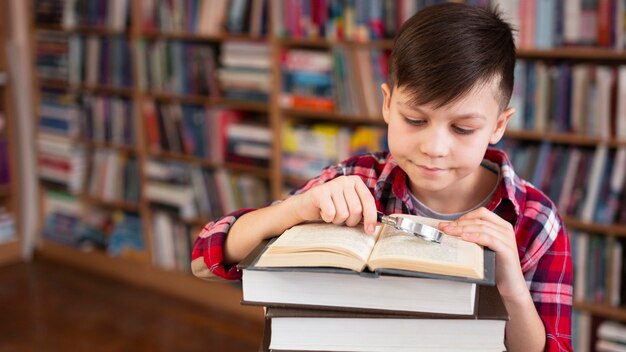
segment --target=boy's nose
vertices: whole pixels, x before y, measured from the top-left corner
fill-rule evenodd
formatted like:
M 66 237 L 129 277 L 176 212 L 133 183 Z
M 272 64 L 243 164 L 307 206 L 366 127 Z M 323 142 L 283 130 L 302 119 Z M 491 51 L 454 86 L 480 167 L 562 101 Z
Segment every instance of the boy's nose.
M 448 152 L 449 148 L 449 137 L 444 133 L 440 131 L 431 131 L 431 133 L 428 133 L 423 140 L 420 145 L 420 151 L 430 157 L 435 158 L 446 156 Z

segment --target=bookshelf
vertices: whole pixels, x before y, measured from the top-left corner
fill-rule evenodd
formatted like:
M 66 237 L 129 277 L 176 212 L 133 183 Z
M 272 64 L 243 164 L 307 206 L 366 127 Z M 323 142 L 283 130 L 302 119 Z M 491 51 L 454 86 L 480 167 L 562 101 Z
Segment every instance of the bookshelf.
M 18 222 L 19 203 L 20 197 L 19 188 L 16 182 L 18 178 L 16 159 L 17 159 L 17 142 L 15 138 L 15 122 L 12 108 L 11 87 L 11 76 L 9 72 L 6 44 L 9 39 L 9 31 L 5 10 L 0 16 L 0 266 L 18 261 L 22 259 Z M 4 9 L 8 6 L 5 1 L 0 1 L 0 7 Z
M 182 168 L 205 179 L 217 172 L 224 174 L 223 183 L 235 178 L 239 183 L 268 182 L 270 167 L 212 158 L 195 150 L 188 150 L 183 135 L 170 134 L 172 125 L 162 127 L 158 148 L 152 148 L 149 124 L 144 107 L 148 105 L 155 107 L 157 123 L 170 123 L 171 112 L 191 107 L 194 113 L 207 115 L 236 110 L 240 119 L 247 122 L 259 117 L 262 123 L 269 124 L 270 101 L 249 101 L 201 89 L 215 82 L 178 81 L 175 90 L 171 80 L 155 89 L 154 80 L 166 78 L 179 79 L 176 75 L 168 77 L 170 67 L 157 66 L 145 48 L 156 42 L 182 70 L 176 73 L 191 77 L 185 68 L 208 70 L 207 66 L 196 67 L 196 62 L 181 62 L 182 55 L 171 55 L 176 50 L 203 56 L 212 49 L 214 70 L 218 69 L 218 52 L 230 43 L 268 43 L 267 36 L 260 33 L 260 17 L 247 32 L 230 33 L 226 30 L 243 30 L 229 24 L 227 1 L 205 2 L 197 16 L 222 12 L 224 25 L 205 32 L 174 26 L 163 19 L 179 17 L 183 14 L 164 1 L 123 0 L 119 1 L 83 1 L 75 11 L 64 9 L 62 1 L 52 1 L 48 12 L 38 12 L 37 1 L 31 1 L 34 64 L 39 71 L 35 86 L 40 157 L 61 138 L 61 149 L 81 150 L 68 159 L 79 160 L 73 169 L 82 170 L 80 183 L 74 186 L 49 177 L 40 177 L 40 189 L 44 208 L 42 216 L 43 237 L 38 255 L 188 299 L 197 303 L 232 312 L 248 319 L 262 321 L 262 310 L 240 306 L 241 293 L 237 284 L 207 283 L 190 276 L 188 259 L 185 267 L 177 266 L 159 256 L 165 245 L 177 246 L 178 242 L 162 244 L 162 233 L 154 224 L 172 227 L 186 245 L 213 216 L 200 212 L 178 217 L 176 205 L 161 203 L 159 197 L 152 198 L 153 168 Z M 121 249 L 112 245 L 116 230 L 129 232 L 129 228 L 116 227 L 104 235 L 109 237 L 109 244 L 103 245 L 98 234 L 103 228 L 129 215 L 140 237 Z M 59 106 L 74 119 L 67 128 L 54 130 L 58 122 L 42 123 L 42 117 L 53 115 Z M 111 170 L 125 181 L 114 186 L 104 170 Z M 70 235 L 82 227 L 91 230 L 82 235 L 80 244 Z M 200 24 L 193 11 L 184 10 L 184 18 Z M 145 6 L 159 7 L 160 15 L 148 15 Z M 46 226 L 56 222 L 50 233 L 57 233 L 57 238 L 46 236 Z M 115 119 L 108 109 L 118 112 L 124 119 Z M 136 188 L 129 187 L 129 174 L 133 175 Z M 121 65 L 115 67 L 116 56 L 122 56 Z M 43 135 L 52 135 L 42 148 Z M 256 0 L 255 11 L 260 16 L 258 5 L 264 4 Z M 185 114 L 174 117 L 177 122 L 186 118 Z M 105 9 L 98 15 L 88 9 Z M 225 297 L 217 302 L 206 297 Z M 59 52 L 68 54 L 60 58 L 54 56 Z M 173 146 L 176 139 L 184 148 Z M 123 162 L 134 160 L 130 167 Z M 94 70 L 99 66 L 108 67 L 103 70 Z M 209 73 L 215 79 L 217 70 Z M 62 223 L 71 229 L 65 232 Z
M 161 209 L 155 206 L 156 201 L 146 194 L 150 184 L 160 182 L 152 172 L 160 165 L 180 165 L 205 178 L 224 171 L 231 174 L 252 176 L 266 184 L 271 199 L 281 198 L 289 188 L 304 181 L 307 177 L 284 172 L 288 160 L 283 152 L 289 145 L 280 137 L 288 124 L 299 128 L 298 133 L 311 132 L 302 127 L 315 125 L 325 130 L 339 126 L 349 126 L 348 137 L 362 126 L 373 129 L 362 132 L 374 137 L 377 129 L 384 129 L 384 123 L 372 107 L 365 111 L 353 112 L 354 106 L 340 106 L 340 101 L 328 109 L 328 101 L 305 101 L 304 107 L 284 104 L 285 53 L 306 51 L 321 55 L 321 61 L 344 60 L 353 68 L 363 63 L 362 55 L 375 52 L 380 60 L 391 47 L 396 23 L 377 36 L 360 37 L 359 30 L 342 28 L 351 34 L 335 35 L 332 26 L 324 29 L 328 35 L 320 35 L 321 19 L 315 18 L 320 28 L 291 28 L 295 25 L 284 13 L 283 3 L 255 0 L 250 1 L 250 13 L 262 14 L 260 18 L 272 18 L 263 28 L 259 19 L 250 22 L 248 30 L 234 27 L 237 16 L 229 16 L 228 1 L 216 1 L 212 6 L 223 9 L 212 13 L 222 14 L 215 19 L 201 9 L 177 11 L 156 0 L 128 0 L 127 20 L 111 20 L 116 26 L 104 27 L 95 19 L 89 24 L 76 19 L 63 19 L 64 10 L 50 15 L 51 20 L 32 21 L 33 36 L 49 33 L 72 38 L 85 38 L 84 51 L 90 38 L 100 42 L 107 38 L 122 38 L 128 45 L 130 83 L 121 85 L 73 77 L 64 79 L 40 77 L 34 90 L 39 96 L 46 90 L 69 92 L 78 96 L 117 97 L 132 104 L 129 120 L 134 122 L 132 142 L 121 144 L 113 141 L 72 136 L 70 145 L 80 147 L 86 155 L 84 169 L 93 169 L 92 154 L 99 150 L 113 150 L 120 154 L 133 156 L 136 161 L 139 197 L 134 201 L 96 197 L 89 193 L 85 184 L 76 192 L 77 204 L 136 214 L 141 218 L 143 249 L 129 252 L 121 257 L 112 257 L 101 251 L 86 252 L 46 240 L 40 250 L 42 255 L 66 261 L 133 282 L 189 298 L 204 304 L 212 304 L 211 300 L 205 299 L 216 286 L 198 282 L 188 274 L 161 268 L 155 261 L 155 227 L 151 217 Z M 190 106 L 190 112 L 202 109 L 216 121 L 223 110 L 235 110 L 244 113 L 243 121 L 256 123 L 269 130 L 273 136 L 269 145 L 269 155 L 263 164 L 243 163 L 193 152 L 185 146 L 175 147 L 176 136 L 159 136 L 168 142 L 153 138 L 145 108 L 153 105 L 156 122 L 172 123 L 167 116 L 180 107 Z M 222 56 L 231 42 L 246 46 L 266 45 L 262 55 L 248 55 L 270 62 L 266 72 L 254 72 L 261 77 L 269 77 L 271 84 L 262 91 L 267 100 L 238 99 L 213 89 L 221 68 L 227 67 Z M 552 65 L 602 65 L 613 68 L 626 64 L 626 52 L 605 46 L 562 47 L 553 43 L 552 47 L 539 49 L 525 41 L 518 51 L 520 61 Z M 594 149 L 598 146 L 606 146 L 612 151 L 626 146 L 626 137 L 614 134 L 603 136 L 565 130 L 526 128 L 522 126 L 507 132 L 506 139 L 536 145 L 546 142 L 565 147 Z M 608 238 L 623 239 L 626 235 L 626 226 L 618 223 L 601 223 L 564 212 L 566 224 L 571 232 L 584 232 Z M 159 70 L 158 56 L 171 57 L 172 66 L 189 67 L 208 74 L 203 76 L 207 81 L 189 83 L 189 89 L 177 82 L 167 85 L 157 83 L 168 77 L 168 71 Z M 575 310 L 596 316 L 626 322 L 626 307 L 577 300 L 574 305 Z M 210 216 L 200 213 L 179 215 L 176 221 L 194 232 L 210 220 Z M 197 64 L 192 60 L 180 63 L 181 57 L 169 52 L 194 52 L 213 58 L 208 66 Z M 157 16 L 146 16 L 157 6 L 176 21 L 170 23 Z M 163 275 L 177 282 L 176 288 L 165 284 L 156 278 Z M 227 286 L 234 303 L 240 298 L 237 287 Z M 42 193 L 49 189 L 59 189 L 59 185 L 41 182 Z M 222 25 L 203 27 L 197 24 L 218 21 Z M 367 78 L 374 86 L 383 74 Z M 319 133 L 320 140 L 328 142 L 329 134 Z M 167 55 L 151 54 L 151 50 L 163 50 Z M 318 102 L 324 109 L 305 107 Z M 239 305 L 231 302 L 228 309 L 239 310 Z M 527 26 L 518 16 L 513 16 L 516 23 Z M 259 11 L 263 4 L 269 4 L 267 12 Z M 349 97 L 356 102 L 363 101 L 363 97 Z M 342 13 L 334 13 L 336 21 L 341 18 Z M 248 98 L 261 96 L 258 91 Z M 93 178 L 87 170 L 85 179 Z M 372 67 L 368 75 L 380 68 Z M 321 70 L 332 71 L 327 66 Z

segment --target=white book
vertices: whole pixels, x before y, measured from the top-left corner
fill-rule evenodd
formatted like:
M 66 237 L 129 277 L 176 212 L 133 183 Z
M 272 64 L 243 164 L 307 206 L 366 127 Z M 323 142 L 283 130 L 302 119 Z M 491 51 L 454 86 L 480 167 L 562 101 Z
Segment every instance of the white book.
M 92 86 L 98 84 L 98 78 L 100 70 L 100 49 L 101 51 L 100 42 L 100 38 L 94 35 L 92 35 L 87 38 L 86 48 L 86 52 L 85 83 Z
M 179 208 L 180 217 L 184 219 L 191 219 L 197 217 L 197 209 L 195 205 L 193 189 L 189 186 L 180 186 L 154 182 L 150 182 L 145 188 L 145 194 L 146 198 L 152 201 L 173 206 Z
M 228 171 L 223 169 L 219 169 L 214 175 L 217 186 L 217 190 L 218 196 L 223 213 L 229 213 L 236 210 L 238 208 L 236 203 L 235 196 L 231 182 L 231 176 Z
M 211 214 L 211 205 L 209 199 L 207 186 L 204 177 L 203 173 L 201 169 L 197 167 L 192 167 L 190 171 L 192 187 L 196 196 L 195 199 L 198 205 L 199 212 L 203 214 Z
M 176 269 L 176 260 L 174 242 L 174 227 L 172 217 L 163 212 L 158 211 L 153 214 L 154 238 L 154 252 L 155 254 L 153 258 L 154 263 L 160 267 L 170 270 Z
M 68 79 L 69 83 L 74 84 L 79 84 L 82 79 L 81 74 L 82 70 L 82 66 L 84 62 L 82 54 L 83 54 L 83 40 L 76 35 L 71 35 L 68 40 L 68 67 L 69 65 Z
M 598 332 L 597 333 L 599 338 L 621 343 L 622 344 L 626 344 L 626 325 L 616 322 L 607 320 L 602 322 L 598 328 Z
M 542 61 L 538 61 L 535 66 L 536 70 L 536 77 L 535 106 L 533 119 L 534 121 L 534 130 L 540 132 L 547 132 L 548 125 L 547 121 L 548 117 L 549 101 L 549 67 Z
M 593 222 L 593 218 L 597 203 L 600 190 L 602 184 L 603 174 L 608 156 L 608 147 L 605 145 L 599 145 L 596 149 L 593 158 L 591 173 L 589 180 L 588 187 L 584 201 L 582 211 L 580 215 L 581 220 L 585 222 Z
M 109 0 L 108 5 L 109 6 L 107 16 L 107 28 L 114 30 L 123 30 L 125 25 L 126 19 L 128 15 L 129 4 L 127 0 Z
M 621 242 L 615 239 L 611 248 L 612 253 L 611 254 L 612 258 L 610 271 L 611 275 L 611 282 L 612 284 L 608 299 L 610 305 L 614 307 L 618 307 L 622 304 L 620 295 L 622 287 L 622 283 L 623 257 L 623 247 Z M 621 326 L 623 331 L 621 335 L 626 336 L 626 327 Z M 626 343 L 626 340 L 623 342 Z
M 121 164 L 121 160 L 115 151 L 111 150 L 107 150 L 105 159 L 106 167 L 106 173 L 104 176 L 104 189 L 100 191 L 103 198 L 109 200 L 116 199 L 118 196 L 117 191 L 118 183 L 122 181 L 119 179 Z
M 371 318 L 349 317 L 340 318 L 324 317 L 271 317 L 271 341 L 269 346 L 270 350 L 336 351 L 341 351 L 402 352 L 463 351 L 498 352 L 506 350 L 504 343 L 505 319 L 467 319 Z
M 596 341 L 595 349 L 596 347 L 596 352 L 626 352 L 626 344 L 619 343 L 600 339 Z
M 577 337 L 577 345 L 578 347 L 577 352 L 590 352 L 591 338 L 591 324 L 592 326 L 591 315 L 588 313 L 579 313 L 578 330 L 572 333 Z
M 245 57 L 254 54 L 262 56 L 269 57 L 271 53 L 271 49 L 269 45 L 265 43 L 260 42 L 256 42 L 240 41 L 229 40 L 222 44 L 222 53 L 234 56 L 241 56 Z
M 510 102 L 510 106 L 515 109 L 514 115 L 509 122 L 507 128 L 511 130 L 519 130 L 523 129 L 523 122 L 525 111 L 525 97 L 527 72 L 525 60 L 517 60 L 514 73 L 515 83 Z
M 585 119 L 584 115 L 587 111 L 587 105 L 589 101 L 587 95 L 590 78 L 590 65 L 579 64 L 581 65 L 574 65 L 572 71 L 572 96 L 570 109 L 571 113 L 571 124 L 573 132 L 578 133 L 584 133 L 586 127 L 584 124 Z
M 76 12 L 75 9 L 77 0 L 64 0 L 63 4 L 62 27 L 65 29 L 70 29 L 74 28 L 77 24 Z
M 273 135 L 272 131 L 268 127 L 261 125 L 255 125 L 238 123 L 234 123 L 227 126 L 227 136 L 229 139 L 233 139 L 257 142 L 271 144 Z
M 626 66 L 620 66 L 618 69 L 618 90 L 616 102 L 617 106 L 615 120 L 616 118 L 616 128 L 615 135 L 617 139 L 626 140 Z
M 585 301 L 585 292 L 587 273 L 587 259 L 589 251 L 589 237 L 588 233 L 576 232 L 571 235 L 575 236 L 576 246 L 576 251 L 573 257 L 575 262 L 574 264 L 576 268 L 574 280 L 575 283 L 574 288 L 574 300 L 580 302 Z
M 568 0 L 564 1 L 563 28 L 563 38 L 566 43 L 579 43 L 581 40 L 581 26 L 582 4 L 582 0 Z
M 310 50 L 298 49 L 292 49 L 294 50 L 289 50 L 285 56 L 284 68 L 290 71 L 295 71 L 302 70 L 320 72 L 330 72 L 333 68 L 332 56 L 327 52 L 318 52 Z
M 598 66 L 596 69 L 596 79 L 598 88 L 597 93 L 597 101 L 595 118 L 590 119 L 591 123 L 596 126 L 596 135 L 604 140 L 608 140 L 611 134 L 610 127 L 611 121 L 613 118 L 611 115 L 611 88 L 614 79 L 613 68 L 606 66 Z

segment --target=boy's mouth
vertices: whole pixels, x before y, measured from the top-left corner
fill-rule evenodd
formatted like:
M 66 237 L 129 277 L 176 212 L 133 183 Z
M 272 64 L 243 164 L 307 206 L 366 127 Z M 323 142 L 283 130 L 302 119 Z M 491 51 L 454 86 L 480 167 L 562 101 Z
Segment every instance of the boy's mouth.
M 445 172 L 446 169 L 421 165 L 416 164 L 417 167 L 424 173 L 430 175 L 438 175 L 444 172 Z

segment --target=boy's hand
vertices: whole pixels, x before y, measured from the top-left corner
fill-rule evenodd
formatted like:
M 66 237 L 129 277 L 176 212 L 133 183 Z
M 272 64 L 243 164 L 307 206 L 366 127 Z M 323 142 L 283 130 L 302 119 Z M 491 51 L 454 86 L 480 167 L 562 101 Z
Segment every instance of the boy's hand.
M 438 227 L 447 234 L 460 237 L 464 240 L 488 247 L 496 253 L 496 284 L 503 299 L 519 299 L 529 294 L 528 288 L 522 273 L 514 230 L 512 225 L 494 213 L 482 207 L 466 214 L 453 222 L 441 222 Z
M 297 200 L 294 205 L 297 216 L 303 221 L 307 221 L 322 220 L 328 223 L 340 224 L 344 224 L 348 226 L 357 226 L 363 219 L 365 232 L 371 234 L 374 232 L 376 224 L 376 207 L 374 198 L 370 191 L 361 178 L 358 176 L 350 175 L 352 176 L 340 176 L 324 184 L 315 187 L 297 196 Z

